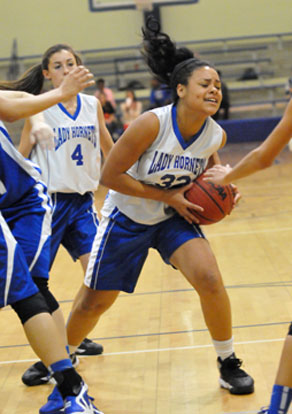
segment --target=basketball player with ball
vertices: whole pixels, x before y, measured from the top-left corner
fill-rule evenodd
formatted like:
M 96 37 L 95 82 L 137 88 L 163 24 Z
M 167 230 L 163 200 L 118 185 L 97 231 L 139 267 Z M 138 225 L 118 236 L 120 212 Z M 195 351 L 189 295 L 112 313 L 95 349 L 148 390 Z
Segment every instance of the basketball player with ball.
M 91 253 L 85 279 L 86 288 L 75 307 L 68 324 L 68 333 L 71 344 L 78 345 L 95 326 L 102 313 L 114 303 L 120 291 L 133 292 L 150 247 L 156 249 L 164 261 L 179 270 L 199 294 L 203 314 L 217 353 L 220 376 L 220 385 L 234 394 L 248 394 L 254 392 L 254 381 L 241 367 L 242 361 L 234 355 L 230 304 L 216 260 L 192 210 L 204 212 L 200 206 L 187 200 L 183 194 L 192 187 L 192 183 L 208 166 L 220 162 L 217 152 L 226 142 L 226 134 L 211 117 L 218 110 L 222 97 L 220 79 L 216 70 L 206 62 L 196 59 L 190 50 L 176 47 L 167 34 L 162 33 L 157 21 L 150 17 L 143 32 L 144 56 L 149 67 L 155 76 L 173 89 L 174 104 L 144 112 L 127 129 L 111 150 L 103 168 L 101 182 L 111 189 L 102 208 L 102 217 Z
M 205 181 L 211 180 L 219 185 L 223 185 L 252 174 L 267 167 L 271 166 L 276 157 L 288 144 L 292 135 L 292 100 L 290 100 L 281 120 L 264 142 L 248 154 L 232 168 L 229 166 L 216 165 L 203 176 Z M 291 322 L 285 341 L 272 393 L 269 407 L 262 409 L 258 414 L 287 414 L 292 401 L 292 361 L 291 357 L 292 353 L 292 324 Z

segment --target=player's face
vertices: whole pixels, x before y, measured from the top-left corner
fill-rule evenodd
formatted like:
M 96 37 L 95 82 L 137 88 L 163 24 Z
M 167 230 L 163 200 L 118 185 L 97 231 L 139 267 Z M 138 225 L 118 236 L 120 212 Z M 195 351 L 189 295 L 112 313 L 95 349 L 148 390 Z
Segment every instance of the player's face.
M 43 70 L 43 74 L 45 78 L 51 80 L 54 88 L 57 88 L 62 82 L 65 76 L 73 69 L 77 66 L 76 60 L 74 56 L 70 51 L 66 50 L 61 50 L 61 51 L 54 53 L 50 58 L 47 70 Z
M 178 93 L 183 104 L 187 106 L 187 108 L 195 112 L 198 112 L 208 116 L 215 114 L 218 110 L 222 99 L 221 84 L 218 73 L 212 68 L 207 66 L 205 66 L 195 70 L 189 79 L 187 86 L 183 85 L 178 85 Z

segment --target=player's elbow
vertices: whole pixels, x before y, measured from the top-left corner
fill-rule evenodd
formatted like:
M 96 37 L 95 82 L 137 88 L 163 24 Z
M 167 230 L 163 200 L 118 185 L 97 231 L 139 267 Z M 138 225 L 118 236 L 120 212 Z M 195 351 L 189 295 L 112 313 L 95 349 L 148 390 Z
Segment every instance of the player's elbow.
M 110 188 L 111 184 L 111 182 L 110 175 L 104 172 L 102 172 L 101 175 L 100 180 L 100 184 L 101 184 L 106 187 Z
M 272 160 L 271 160 L 263 159 L 265 160 L 261 160 L 261 169 L 265 169 L 269 167 L 273 164 Z
M 257 169 L 260 170 L 265 169 L 271 166 L 273 162 L 273 158 L 267 157 L 263 152 L 258 150 L 258 151 L 253 152 L 256 159 Z
M 0 114 L 0 118 L 2 121 L 11 123 L 16 121 L 20 119 L 15 113 L 11 113 L 7 111 L 3 112 L 5 113 L 1 112 Z

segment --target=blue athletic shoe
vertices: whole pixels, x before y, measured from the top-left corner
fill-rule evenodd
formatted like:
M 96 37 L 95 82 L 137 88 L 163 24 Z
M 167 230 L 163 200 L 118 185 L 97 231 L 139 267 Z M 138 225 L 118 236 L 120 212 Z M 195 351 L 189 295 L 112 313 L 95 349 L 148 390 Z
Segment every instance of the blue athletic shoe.
M 89 397 L 87 393 L 88 389 L 87 385 L 83 383 L 82 387 L 78 395 L 76 396 L 68 396 L 65 400 L 65 407 L 64 414 L 103 414 L 101 411 L 96 408 L 92 402 L 93 398 Z
M 260 411 L 259 410 L 258 414 L 269 414 L 269 407 L 262 407 Z
M 49 395 L 48 400 L 46 404 L 40 408 L 39 413 L 42 414 L 60 414 L 64 413 L 64 402 L 62 397 L 57 387 L 58 386 L 55 386 L 51 394 Z

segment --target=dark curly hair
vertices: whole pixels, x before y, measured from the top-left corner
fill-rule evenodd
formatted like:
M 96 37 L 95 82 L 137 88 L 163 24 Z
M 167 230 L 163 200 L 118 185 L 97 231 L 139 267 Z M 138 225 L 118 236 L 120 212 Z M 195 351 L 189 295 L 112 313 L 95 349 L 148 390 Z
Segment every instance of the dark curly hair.
M 160 82 L 165 83 L 170 86 L 172 90 L 174 103 L 178 102 L 178 97 L 176 88 L 179 83 L 187 86 L 189 78 L 196 69 L 205 66 L 213 67 L 209 62 L 196 58 L 191 50 L 185 47 L 177 48 L 175 44 L 166 33 L 161 32 L 161 28 L 159 23 L 151 14 L 146 21 L 146 27 L 142 28 L 143 42 L 143 48 L 142 53 L 148 66 L 153 74 Z

